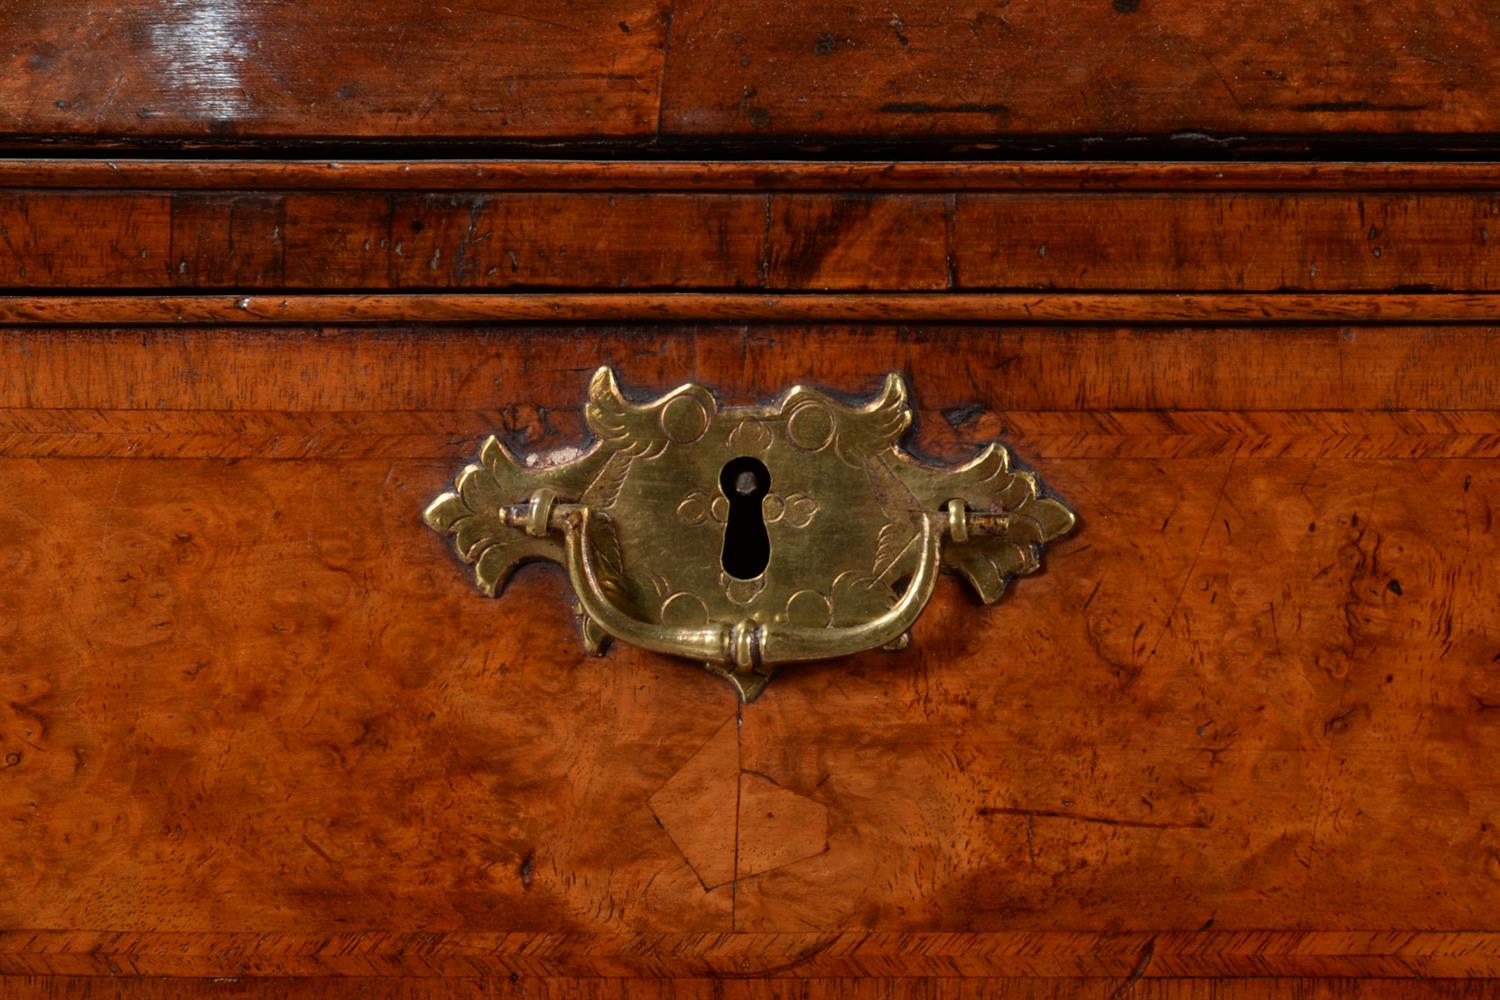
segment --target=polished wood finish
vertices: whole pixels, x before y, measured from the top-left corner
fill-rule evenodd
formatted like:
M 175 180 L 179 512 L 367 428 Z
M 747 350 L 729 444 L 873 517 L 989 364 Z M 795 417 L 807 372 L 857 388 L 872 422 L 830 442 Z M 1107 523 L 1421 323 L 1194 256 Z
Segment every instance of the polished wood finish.
M 13 976 L 99 977 L 113 990 L 144 977 L 282 980 L 293 977 L 317 980 L 330 995 L 352 993 L 345 980 L 447 978 L 461 989 L 467 979 L 547 982 L 567 996 L 574 980 L 607 981 L 594 987 L 629 996 L 673 995 L 676 988 L 694 996 L 701 980 L 760 983 L 764 994 L 822 996 L 833 979 L 859 994 L 858 980 L 880 982 L 876 997 L 900 990 L 941 990 L 983 998 L 995 982 L 1022 981 L 1044 990 L 1049 979 L 1114 993 L 1146 983 L 1169 997 L 1175 980 L 1229 980 L 1207 995 L 1278 996 L 1261 983 L 1234 984 L 1234 980 L 1307 977 L 1386 979 L 1416 991 L 1424 980 L 1496 977 L 1495 935 L 1301 932 L 1179 933 L 980 932 L 816 934 L 811 932 L 597 935 L 564 932 L 488 934 L 428 932 L 331 932 L 318 935 L 181 933 L 144 934 L 28 932 L 13 945 L 0 938 L 0 983 Z
M 565 8 L 540 0 L 495 3 L 276 3 L 271 0 L 217 0 L 189 5 L 166 0 L 109 3 L 67 0 L 7 5 L 0 43 L 0 139 L 116 141 L 421 137 L 594 138 L 646 137 L 655 133 L 659 114 L 667 6 L 655 0 L 572 0 Z
M 781 1000 L 786 997 L 846 1000 L 1119 1000 L 1248 1000 L 1265 997 L 1295 997 L 1299 1000 L 1491 1000 L 1500 990 L 1487 983 L 1458 980 L 1298 979 L 1219 980 L 1213 979 L 1036 979 L 878 978 L 738 979 L 726 977 L 660 980 L 509 976 L 502 978 L 467 977 L 458 979 L 353 977 L 341 979 L 305 978 L 130 979 L 105 981 L 83 977 L 34 977 L 0 978 L 0 998 L 90 998 L 105 996 L 134 1000 L 260 997 L 284 1000 L 349 996 L 377 1000 L 449 1000 L 714 1000 Z
M 192 994 L 633 997 L 1489 996 L 1500 971 L 1500 790 L 1493 773 L 1500 639 L 1494 497 L 1500 494 L 1500 297 L 1488 240 L 1497 174 L 1485 166 L 918 164 L 76 163 L 0 167 L 0 668 L 0 997 Z M 999 436 L 1081 515 L 1079 529 L 993 609 L 944 583 L 907 650 L 796 669 L 748 708 L 695 668 L 621 647 L 599 661 L 582 654 L 561 574 L 528 568 L 498 601 L 475 594 L 418 513 L 493 429 L 526 455 L 583 441 L 582 386 L 599 363 L 643 393 L 697 380 L 744 404 L 804 381 L 865 395 L 887 369 L 907 374 L 918 413 L 915 447 L 948 462 Z
M 1315 195 L 1157 193 L 1148 195 L 969 195 L 958 199 L 953 220 L 953 284 L 958 287 L 1042 287 L 1076 289 L 1390 290 L 1415 287 L 1443 290 L 1488 289 L 1498 276 L 1489 246 L 1498 206 L 1492 194 L 1329 194 Z
M 1492 191 L 1245 191 L 1089 190 L 1091 173 L 1079 167 L 1073 191 L 986 190 L 873 192 L 693 190 L 684 176 L 675 190 L 469 192 L 361 189 L 386 181 L 380 172 L 351 176 L 352 190 L 155 190 L 152 176 L 137 178 L 144 189 L 59 191 L 0 186 L 0 227 L 9 254 L 0 266 L 0 288 L 381 290 L 530 289 L 853 291 L 903 292 L 995 290 L 1321 292 L 1487 292 L 1500 290 L 1500 217 Z M 1060 186 L 1064 175 L 1053 168 L 1038 181 L 1043 188 Z M 1011 177 L 1022 186 L 1030 168 L 1015 167 Z M 651 187 L 662 179 L 648 173 L 637 179 Z
M 1385 435 L 1416 431 L 1436 421 L 1500 409 L 1500 374 L 1495 357 L 1500 331 L 1488 326 L 1129 327 L 1125 326 L 778 326 L 616 325 L 605 328 L 558 325 L 466 328 L 396 325 L 389 327 L 239 328 L 11 329 L 0 340 L 0 406 L 57 412 L 57 420 L 89 420 L 88 411 L 138 411 L 133 419 L 159 421 L 167 434 L 193 411 L 222 411 L 246 422 L 311 411 L 324 419 L 376 419 L 373 410 L 466 420 L 442 456 L 478 442 L 488 421 L 527 442 L 545 433 L 562 444 L 585 435 L 578 388 L 598 364 L 620 364 L 622 382 L 643 392 L 659 392 L 691 379 L 715 386 L 728 403 L 750 403 L 802 380 L 867 394 L 886 370 L 910 372 L 923 435 L 951 434 L 984 414 L 964 410 L 980 395 L 998 412 L 1047 413 L 1081 427 L 1098 413 L 1102 432 L 1121 411 L 1132 411 L 1138 434 L 1162 434 L 1190 411 L 1223 413 L 1224 430 L 1254 433 L 1253 418 L 1295 426 L 1298 412 L 1323 414 L 1328 438 L 1339 439 L 1361 423 Z M 1257 361 L 1255 367 L 1220 365 L 1227 344 Z M 965 360 L 939 379 L 926 371 L 955 356 Z M 863 350 L 878 357 L 869 372 L 847 360 Z M 974 434 L 999 434 L 1003 428 L 985 420 Z M 555 378 L 523 381 L 531 371 L 557 371 Z
M 1192 131 L 1215 134 L 1443 133 L 1480 135 L 1496 132 L 1495 108 L 1488 98 L 1500 71 L 1500 39 L 1495 24 L 1480 8 L 1403 2 L 1371 7 L 1348 0 L 1320 3 L 1285 0 L 1251 7 L 1222 0 L 1183 5 L 1139 0 L 1063 0 L 1042 4 L 923 1 L 896 7 L 813 0 L 789 8 L 676 0 L 672 24 L 670 58 L 663 96 L 663 135 L 955 138 L 1161 136 Z
M 1211 0 L 1186 6 L 1139 0 L 1065 0 L 1044 4 L 910 2 L 899 9 L 811 0 L 792 7 L 699 0 L 605 0 L 358 4 L 329 0 L 289 5 L 260 0 L 68 2 L 9 4 L 0 39 L 0 141 L 13 145 L 279 142 L 361 140 L 611 143 L 669 147 L 701 139 L 796 143 L 900 139 L 922 142 L 1054 138 L 1162 137 L 1193 132 L 1229 136 L 1427 135 L 1484 137 L 1496 132 L 1497 30 L 1481 5 L 1281 1 L 1270 6 Z
M 1099 0 L 873 3 L 674 0 L 307 0 L 0 0 L 0 311 L 0 1000 L 187 997 L 802 1000 L 1500 997 L 1500 568 L 1500 261 L 1495 250 L 1500 22 L 1487 3 Z M 643 393 L 697 380 L 744 404 L 804 381 L 859 395 L 897 369 L 914 388 L 916 449 L 952 462 L 999 436 L 1082 516 L 1078 529 L 998 606 L 980 609 L 951 581 L 941 586 L 909 649 L 798 669 L 748 708 L 695 668 L 625 648 L 585 657 L 560 573 L 530 567 L 498 601 L 477 596 L 418 513 L 494 430 L 526 457 L 583 441 L 582 385 L 598 363 Z
M 450 323 L 472 321 L 580 322 L 709 321 L 804 322 L 1181 323 L 1260 325 L 1313 322 L 1404 323 L 1490 323 L 1500 310 L 1500 295 L 1425 293 L 1373 294 L 1219 293 L 860 293 L 856 294 L 644 293 L 553 292 L 549 293 L 408 293 L 353 293 L 97 295 L 0 295 L 0 324 L 160 324 L 269 325 L 362 322 Z
M 126 158 L 0 158 L 0 186 L 22 188 L 192 190 L 270 190 L 573 191 L 620 190 L 767 191 L 1193 191 L 1485 191 L 1500 187 L 1500 164 L 1481 162 L 1400 163 L 1210 161 L 1206 162 L 892 161 L 724 161 L 515 159 L 499 160 L 166 160 L 134 157 Z
M 868 327 L 194 330 L 15 329 L 4 338 L 0 407 L 19 435 L 0 435 L 9 632 L 3 800 L 13 823 L 6 860 L 0 968 L 10 973 L 75 975 L 1022 976 L 1369 975 L 1493 975 L 1497 784 L 1475 761 L 1493 752 L 1494 536 L 1500 369 L 1488 327 L 912 328 Z M 1002 606 L 980 611 L 952 585 L 941 588 L 908 651 L 804 668 L 742 711 L 720 684 L 686 666 L 621 647 L 595 662 L 579 650 L 559 574 L 526 572 L 498 602 L 465 588 L 416 514 L 490 425 L 537 450 L 578 440 L 582 368 L 610 361 L 627 384 L 655 390 L 694 377 L 744 402 L 804 379 L 856 394 L 872 387 L 869 359 L 914 373 L 921 448 L 948 459 L 1002 433 L 1083 515 L 1082 527 Z M 694 831 L 722 822 L 739 857 L 744 781 L 826 809 L 826 839 L 803 857 L 717 883 L 661 793 L 697 766 Z

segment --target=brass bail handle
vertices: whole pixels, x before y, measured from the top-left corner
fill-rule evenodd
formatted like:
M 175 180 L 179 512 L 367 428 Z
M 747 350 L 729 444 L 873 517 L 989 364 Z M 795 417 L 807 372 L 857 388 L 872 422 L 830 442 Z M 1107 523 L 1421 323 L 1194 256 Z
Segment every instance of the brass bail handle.
M 563 565 L 574 588 L 585 649 L 601 653 L 605 639 L 699 662 L 753 701 L 782 665 L 905 647 L 942 571 L 955 572 L 985 605 L 999 599 L 1014 578 L 1039 570 L 1042 547 L 1072 530 L 1075 515 L 993 441 L 963 465 L 934 465 L 916 459 L 899 444 L 914 419 L 905 381 L 891 372 L 868 401 L 849 401 L 810 386 L 792 386 L 774 400 L 752 406 L 723 406 L 708 388 L 688 382 L 653 399 L 631 399 L 621 392 L 611 369 L 601 367 L 591 377 L 582 411 L 594 440 L 566 454 L 517 456 L 493 435 L 422 516 L 428 525 L 448 538 L 483 594 L 499 595 L 516 566 L 539 558 Z M 774 562 L 769 554 L 782 545 L 788 555 Z
M 590 540 L 590 523 L 598 516 L 587 504 L 559 503 L 554 490 L 542 487 L 526 503 L 500 508 L 499 515 L 507 526 L 524 529 L 532 537 L 560 534 L 565 544 L 565 566 L 583 611 L 612 638 L 655 652 L 723 665 L 736 674 L 747 671 L 766 676 L 779 665 L 847 656 L 901 642 L 930 599 L 939 573 L 945 536 L 953 544 L 966 544 L 974 535 L 1003 535 L 1009 528 L 1005 514 L 968 511 L 962 500 L 950 500 L 943 512 L 917 514 L 920 529 L 917 565 L 902 595 L 885 614 L 854 626 L 818 628 L 752 621 L 718 622 L 697 628 L 670 627 L 641 620 L 615 604 L 607 594 Z

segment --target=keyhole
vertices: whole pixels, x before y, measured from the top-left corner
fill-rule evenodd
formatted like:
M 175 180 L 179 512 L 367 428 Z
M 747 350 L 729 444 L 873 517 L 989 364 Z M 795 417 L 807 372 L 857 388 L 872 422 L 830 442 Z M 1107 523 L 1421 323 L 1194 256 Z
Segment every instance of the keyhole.
M 762 501 L 769 491 L 770 476 L 766 466 L 755 458 L 747 456 L 733 459 L 724 465 L 720 478 L 720 487 L 729 504 L 721 561 L 724 569 L 730 576 L 743 580 L 754 579 L 765 571 L 770 555 L 770 544 L 762 513 Z

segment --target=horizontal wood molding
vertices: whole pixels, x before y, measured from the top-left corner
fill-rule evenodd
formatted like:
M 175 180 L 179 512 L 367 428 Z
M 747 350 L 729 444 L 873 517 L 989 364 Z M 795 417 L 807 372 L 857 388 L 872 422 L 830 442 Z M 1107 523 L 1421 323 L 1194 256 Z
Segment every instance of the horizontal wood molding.
M 1500 294 L 1392 294 L 958 293 L 812 293 L 785 295 L 750 293 L 434 293 L 78 295 L 48 294 L 0 296 L 0 325 L 59 325 L 202 324 L 225 325 L 522 322 L 875 322 L 1073 324 L 1114 323 L 1268 324 L 1303 323 L 1495 323 L 1500 316 Z
M 848 977 L 757 980 L 716 977 L 625 980 L 601 977 L 537 977 L 514 974 L 505 976 L 407 977 L 149 978 L 66 976 L 44 977 L 0 977 L 0 1000 L 96 1000 L 102 993 L 115 1000 L 192 1000 L 249 996 L 274 1000 L 602 1000 L 779 1000 L 789 994 L 803 1000 L 1123 1000 L 1280 1000 L 1289 996 L 1302 1000 L 1496 1000 L 1500 985 L 1491 980 L 1331 978 L 1259 978 L 1252 980 L 1137 978 L 1062 978 Z
M 1185 932 L 835 933 L 580 934 L 568 933 L 350 932 L 306 935 L 249 933 L 147 933 L 124 931 L 0 931 L 0 975 L 207 976 L 460 976 L 517 974 L 535 976 L 782 978 L 849 977 L 1127 977 L 1140 966 L 1144 977 L 1371 976 L 1385 978 L 1500 977 L 1500 933 L 1383 931 L 1351 932 L 1250 930 Z
M 580 325 L 466 325 L 17 327 L 0 336 L 0 407 L 30 412 L 5 426 L 16 433 L 154 433 L 284 435 L 286 448 L 318 427 L 252 419 L 246 414 L 309 413 L 324 419 L 316 441 L 360 434 L 362 420 L 373 436 L 453 435 L 457 441 L 476 442 L 488 425 L 519 441 L 573 443 L 587 438 L 580 401 L 594 365 L 614 365 L 624 385 L 659 393 L 693 377 L 715 386 L 726 403 L 753 403 L 800 381 L 855 396 L 869 396 L 887 370 L 909 373 L 924 449 L 990 436 L 1076 434 L 1082 449 L 1094 438 L 1257 436 L 1316 438 L 1484 435 L 1495 430 L 1483 413 L 1500 410 L 1500 331 L 1487 326 L 1163 326 L 1136 330 L 1117 326 L 796 324 L 762 327 L 737 324 Z M 1222 364 L 1229 352 L 1256 364 Z M 132 424 L 116 422 L 128 411 L 140 411 Z M 1011 415 L 1014 430 L 991 414 Z
M 998 427 L 1009 445 L 1033 461 L 1088 458 L 1274 460 L 1278 459 L 1465 460 L 1500 458 L 1500 411 L 1170 411 L 1128 410 L 1091 412 L 984 411 L 985 425 Z M 515 416 L 479 410 L 426 411 L 379 411 L 0 408 L 0 456 L 12 458 L 223 458 L 295 461 L 374 458 L 467 461 L 475 452 L 475 443 Z M 963 412 L 923 410 L 917 415 L 925 426 L 950 429 L 928 445 L 942 451 L 962 451 Z M 588 431 L 577 425 L 569 432 L 580 441 Z M 555 430 L 571 423 L 562 415 L 553 421 Z
M 1407 167 L 1084 164 L 1017 165 L 517 163 L 502 164 L 90 163 L 47 165 L 12 160 L 0 166 L 0 289 L 75 291 L 441 291 L 952 292 L 1500 293 L 1500 166 L 1453 165 L 1430 174 Z
M 0 187 L 94 190 L 255 190 L 560 191 L 574 190 L 825 191 L 843 190 L 914 191 L 1493 191 L 1500 190 L 1500 162 L 1264 162 L 1242 161 L 1166 162 L 1013 161 L 621 160 L 532 159 L 486 160 L 277 160 L 0 157 Z

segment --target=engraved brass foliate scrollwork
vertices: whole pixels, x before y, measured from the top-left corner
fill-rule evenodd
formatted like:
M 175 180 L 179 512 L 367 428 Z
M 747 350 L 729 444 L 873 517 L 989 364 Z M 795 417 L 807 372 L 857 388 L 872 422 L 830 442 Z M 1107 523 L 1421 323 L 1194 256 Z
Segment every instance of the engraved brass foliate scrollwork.
M 966 465 L 948 468 L 920 464 L 897 445 L 913 419 L 904 382 L 891 373 L 873 401 L 854 406 L 800 385 L 766 407 L 721 408 L 709 390 L 689 383 L 651 401 L 632 403 L 621 394 L 611 369 L 600 368 L 590 381 L 585 416 L 597 442 L 564 460 L 522 463 L 494 436 L 424 516 L 431 528 L 448 535 L 483 593 L 496 595 L 518 563 L 536 558 L 565 566 L 577 595 L 583 643 L 597 654 L 611 637 L 660 652 L 695 659 L 732 682 L 744 700 L 754 700 L 780 665 L 880 649 L 903 649 L 943 566 L 962 575 L 985 604 L 999 599 L 1011 577 L 1036 571 L 1043 544 L 1072 530 L 1075 515 L 1059 501 L 1043 494 L 1033 474 L 1011 468 L 1007 449 L 994 443 Z M 762 541 L 753 576 L 731 563 L 726 547 L 737 538 L 734 521 L 759 496 L 753 530 Z

